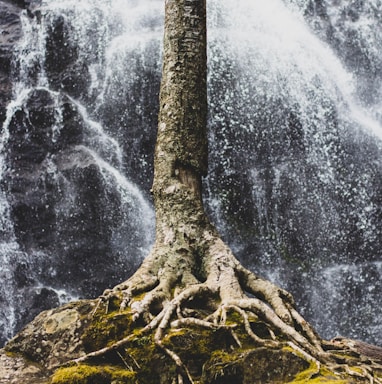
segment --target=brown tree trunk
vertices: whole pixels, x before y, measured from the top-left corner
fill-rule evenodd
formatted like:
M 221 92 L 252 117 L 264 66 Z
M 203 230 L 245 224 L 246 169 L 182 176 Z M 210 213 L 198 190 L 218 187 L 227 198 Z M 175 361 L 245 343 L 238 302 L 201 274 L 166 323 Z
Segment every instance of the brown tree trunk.
M 205 176 L 207 172 L 207 88 L 206 17 L 206 0 L 166 0 L 166 9 L 162 75 L 160 95 L 160 106 L 155 164 L 154 166 L 156 174 L 154 181 L 154 188 L 159 184 L 163 184 L 163 179 L 177 177 L 176 168 L 181 167 L 194 172 L 196 177 Z
M 319 347 L 319 341 L 309 326 L 305 326 L 306 337 L 299 335 L 293 327 L 297 315 L 293 307 L 293 300 L 289 294 L 271 283 L 256 276 L 241 266 L 209 221 L 203 209 L 202 198 L 201 177 L 207 173 L 207 90 L 206 79 L 207 65 L 206 42 L 206 0 L 166 0 L 163 64 L 157 142 L 155 153 L 153 193 L 156 213 L 156 240 L 152 251 L 131 279 L 117 287 L 124 295 L 124 306 L 130 306 L 135 312 L 135 318 L 142 318 L 151 326 L 158 327 L 156 340 L 159 345 L 164 330 L 175 317 L 175 313 L 185 309 L 187 301 L 192 297 L 199 297 L 210 303 L 211 314 L 207 321 L 217 322 L 227 308 L 235 308 L 246 318 L 246 312 L 260 312 L 276 327 L 293 335 L 294 342 L 309 350 Z M 259 298 L 248 299 L 246 292 Z M 203 320 L 195 316 L 190 322 Z M 144 296 L 137 300 L 136 296 L 143 292 Z M 262 300 L 272 306 L 272 311 Z M 253 335 L 257 343 L 261 340 Z M 159 318 L 154 315 L 160 312 Z M 185 322 L 182 315 L 180 321 Z
M 184 238 L 206 221 L 202 203 L 201 177 L 207 173 L 207 89 L 206 78 L 207 74 L 206 37 L 206 0 L 166 0 L 162 77 L 160 92 L 160 107 L 156 148 L 155 151 L 153 192 L 156 215 L 156 247 L 166 247 L 171 254 L 168 258 L 179 255 L 182 260 L 172 260 L 179 276 L 182 263 L 188 269 L 194 262 L 194 251 L 188 245 L 186 248 Z

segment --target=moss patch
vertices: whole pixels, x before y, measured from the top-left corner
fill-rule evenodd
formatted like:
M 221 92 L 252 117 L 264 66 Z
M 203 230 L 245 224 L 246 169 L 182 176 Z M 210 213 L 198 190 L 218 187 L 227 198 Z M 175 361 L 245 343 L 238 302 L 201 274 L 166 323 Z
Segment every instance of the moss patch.
M 115 312 L 108 314 L 95 314 L 92 320 L 82 336 L 82 340 L 85 351 L 88 352 L 97 350 L 112 344 L 131 333 L 131 316 L 128 312 L 116 313 Z
M 51 380 L 51 384 L 107 384 L 107 379 L 104 374 L 100 372 L 99 368 L 85 365 L 71 367 L 58 369 L 54 374 Z
M 181 359 L 185 362 L 190 372 L 193 377 L 199 377 L 201 376 L 204 363 L 208 360 L 213 352 L 217 350 L 225 351 L 229 350 L 231 346 L 235 344 L 231 334 L 226 330 L 222 329 L 214 331 L 197 328 L 196 329 L 186 328 L 181 328 L 183 329 L 170 330 L 167 336 L 164 338 L 163 343 L 166 347 L 172 350 L 179 355 Z
M 300 371 L 306 369 L 309 365 L 306 361 L 293 353 L 286 350 L 276 350 L 263 347 L 245 351 L 236 351 L 228 352 L 217 351 L 213 353 L 210 359 L 205 365 L 202 380 L 202 384 L 226 384 L 230 383 L 255 384 L 268 384 L 285 383 L 291 380 Z
M 81 365 L 58 369 L 51 378 L 51 384 L 109 384 L 112 382 L 120 384 L 131 384 L 135 383 L 135 372 L 134 372 L 116 367 L 106 366 L 94 366 L 81 364 Z
M 336 376 L 332 373 L 322 368 L 318 374 L 310 369 L 307 370 L 302 372 L 297 375 L 292 381 L 288 382 L 288 384 L 302 384 L 306 383 L 313 384 L 329 384 L 333 383 L 338 384 L 345 384 L 354 383 L 354 381 L 349 379 L 344 380 L 343 377 Z

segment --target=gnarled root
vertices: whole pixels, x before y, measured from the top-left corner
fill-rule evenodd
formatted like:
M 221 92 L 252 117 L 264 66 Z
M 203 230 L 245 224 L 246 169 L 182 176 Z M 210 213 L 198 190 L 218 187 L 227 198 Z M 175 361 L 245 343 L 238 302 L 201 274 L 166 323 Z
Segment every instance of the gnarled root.
M 173 360 L 178 369 L 178 383 L 193 383 L 193 379 L 182 359 L 163 343 L 164 337 L 170 328 L 200 327 L 206 329 L 214 329 L 225 328 L 230 332 L 237 345 L 242 345 L 234 330 L 239 325 L 228 320 L 228 313 L 237 313 L 247 334 L 253 341 L 254 345 L 278 348 L 287 345 L 301 355 L 308 361 L 315 363 L 318 373 L 322 363 L 334 371 L 338 371 L 338 360 L 329 352 L 324 351 L 321 340 L 314 330 L 295 309 L 293 298 L 289 293 L 270 282 L 260 278 L 246 269 L 239 263 L 230 250 L 213 231 L 204 232 L 202 242 L 204 253 L 202 258 L 196 259 L 193 248 L 174 249 L 174 246 L 155 248 L 139 269 L 130 279 L 104 294 L 102 298 L 106 302 L 114 295 L 122 298 L 121 309 L 130 308 L 133 314 L 133 320 L 144 322 L 144 327 L 140 330 L 140 334 L 154 332 L 154 343 Z M 128 336 L 110 346 L 81 357 L 76 362 L 103 355 L 111 350 L 115 350 L 130 342 L 133 336 Z M 255 319 L 267 325 L 268 337 L 257 335 L 250 324 Z M 380 383 L 368 368 L 361 367 L 365 377 L 370 378 L 370 382 Z M 349 375 L 358 374 L 344 362 L 341 366 Z

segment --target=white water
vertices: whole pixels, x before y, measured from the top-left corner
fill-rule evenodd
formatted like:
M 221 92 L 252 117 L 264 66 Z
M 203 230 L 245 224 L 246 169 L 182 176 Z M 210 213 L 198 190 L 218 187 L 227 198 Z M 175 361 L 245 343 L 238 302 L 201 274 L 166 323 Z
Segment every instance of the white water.
M 51 89 L 45 69 L 46 42 L 49 35 L 49 29 L 57 15 L 62 14 L 71 19 L 76 26 L 74 39 L 78 40 L 80 48 L 80 55 L 93 60 L 90 71 L 92 75 L 92 88 L 99 100 L 102 99 L 102 85 L 110 80 L 104 72 L 104 61 L 111 53 L 105 54 L 105 49 L 113 52 L 115 43 L 113 39 L 118 39 L 126 21 L 125 16 L 115 7 L 116 2 L 96 2 L 46 1 L 41 11 L 42 18 L 29 18 L 25 12 L 21 18 L 24 38 L 16 48 L 15 56 L 18 67 L 13 89 L 13 99 L 7 107 L 7 114 L 0 138 L 0 179 L 3 179 L 5 172 L 13 172 L 14 177 L 20 177 L 7 164 L 6 156 L 10 134 L 10 126 L 16 113 L 25 113 L 27 118 L 29 113 L 27 103 L 34 90 L 48 92 L 55 105 L 55 121 L 51 129 L 52 143 L 57 142 L 64 126 L 62 104 L 64 99 L 62 93 Z M 85 122 L 84 143 L 76 146 L 66 155 L 73 155 L 73 160 L 67 159 L 63 169 L 58 169 L 54 155 L 46 159 L 46 174 L 58 182 L 63 180 L 64 198 L 56 208 L 57 216 L 72 217 L 75 210 L 75 199 L 69 194 L 76 193 L 69 181 L 65 181 L 60 172 L 73 167 L 85 167 L 90 164 L 96 164 L 111 194 L 117 191 L 123 223 L 119 229 L 114 230 L 112 240 L 122 255 L 125 251 L 122 246 L 129 240 L 138 245 L 138 263 L 151 247 L 154 221 L 153 209 L 137 186 L 123 174 L 122 150 L 117 140 L 107 134 L 102 126 L 90 117 L 86 106 L 79 101 L 68 97 L 81 118 Z M 30 250 L 29 255 L 23 251 L 15 236 L 9 203 L 5 194 L 1 189 L 0 202 L 0 276 L 1 280 L 0 293 L 0 330 L 2 337 L 9 338 L 13 335 L 18 319 L 18 312 L 25 304 L 22 295 L 38 296 L 44 288 L 56 293 L 59 303 L 78 298 L 75 287 L 63 289 L 45 282 L 39 276 L 39 272 L 48 259 L 53 256 L 38 250 Z M 20 265 L 33 266 L 28 277 L 36 282 L 23 291 L 18 291 L 15 281 L 16 268 Z M 142 9 L 134 14 L 128 25 L 135 24 Z M 47 262 L 52 278 L 57 273 Z M 86 160 L 84 164 L 73 164 L 80 159 Z M 86 35 L 93 41 L 91 45 Z
M 218 148 L 214 161 L 220 161 L 228 170 L 224 176 L 210 177 L 209 188 L 211 209 L 218 225 L 239 255 L 250 252 L 253 258 L 252 267 L 280 284 L 293 288 L 293 278 L 305 280 L 298 294 L 312 297 L 309 303 L 299 304 L 325 337 L 333 337 L 339 332 L 381 343 L 380 302 L 377 295 L 362 294 L 361 290 L 381 292 L 381 278 L 358 282 L 357 297 L 343 289 L 343 268 L 352 270 L 353 278 L 369 264 L 352 263 L 352 249 L 345 245 L 353 239 L 346 231 L 350 221 L 354 219 L 356 230 L 362 232 L 358 257 L 362 260 L 367 244 L 378 243 L 380 223 L 374 220 L 380 207 L 373 200 L 376 193 L 372 168 L 381 170 L 382 126 L 380 116 L 381 97 L 373 103 L 366 103 L 362 92 L 363 80 L 349 70 L 341 57 L 308 26 L 302 15 L 306 9 L 307 2 L 271 0 L 267 1 L 210 1 L 209 57 L 210 63 L 209 79 L 214 88 L 222 75 L 222 62 L 228 58 L 229 64 L 223 69 L 230 72 L 225 91 L 210 90 L 211 124 L 213 128 L 212 147 Z M 252 250 L 227 225 L 233 215 L 240 215 L 240 208 L 231 208 L 226 192 L 213 192 L 226 177 L 228 185 L 234 185 L 239 178 L 235 172 L 247 176 L 255 212 L 253 224 L 257 229 L 252 235 L 262 238 L 262 246 L 252 245 Z M 280 149 L 288 147 L 288 133 L 281 133 L 288 116 L 278 116 L 276 107 L 285 112 L 295 111 L 299 118 L 302 145 L 305 149 L 303 162 L 289 150 L 276 157 L 271 152 L 278 140 L 286 140 Z M 382 37 L 377 18 L 372 21 L 368 8 L 352 26 L 363 39 L 365 54 L 382 55 L 377 48 Z M 348 153 L 349 149 L 340 147 L 346 142 L 348 136 L 364 147 L 368 140 L 379 151 L 375 158 L 364 155 L 364 161 Z M 307 260 L 302 260 L 292 253 L 286 256 L 288 260 L 296 259 L 294 266 L 285 262 L 283 249 L 286 235 L 303 245 Z M 269 150 L 267 159 L 261 152 L 265 141 L 248 143 L 246 132 L 258 132 L 266 123 L 265 139 Z M 339 19 L 349 3 L 332 1 L 330 17 Z M 343 319 L 331 315 L 340 303 L 350 309 L 350 302 L 357 303 L 347 312 L 342 310 Z M 343 156 L 348 157 L 349 177 L 341 169 Z M 245 144 L 243 151 L 232 139 L 242 137 Z M 381 260 L 380 247 L 375 245 L 373 259 Z M 247 191 L 234 186 L 238 200 Z M 381 2 L 370 2 L 370 8 L 382 10 Z M 370 334 L 362 331 L 364 321 L 370 322 Z M 305 274 L 306 262 L 317 271 Z M 350 215 L 345 218 L 337 197 Z M 235 165 L 234 156 L 246 157 Z M 267 114 L 263 109 L 272 104 L 274 108 Z M 347 263 L 342 268 L 333 265 L 342 261 Z M 331 126 L 334 113 L 338 124 Z M 270 172 L 272 179 L 266 178 L 266 172 Z M 367 320 L 366 312 L 370 314 L 372 321 Z M 338 22 L 338 30 L 345 27 Z M 332 244 L 339 244 L 342 248 L 337 248 Z M 285 213 L 286 203 L 290 210 Z

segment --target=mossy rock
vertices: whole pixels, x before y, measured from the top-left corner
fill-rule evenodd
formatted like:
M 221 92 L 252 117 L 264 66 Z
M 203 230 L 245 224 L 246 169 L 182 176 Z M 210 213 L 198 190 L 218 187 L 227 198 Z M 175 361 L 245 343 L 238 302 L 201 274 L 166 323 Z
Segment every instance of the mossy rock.
M 59 369 L 52 376 L 50 384 L 127 384 L 131 384 L 136 383 L 135 378 L 135 372 L 116 367 L 106 366 L 94 366 L 83 364 Z
M 317 367 L 310 367 L 310 368 L 296 375 L 296 377 L 291 381 L 287 384 L 303 384 L 307 383 L 312 384 L 348 384 L 358 382 L 349 378 L 345 379 L 341 376 L 337 376 L 333 373 L 325 369 L 320 369 L 317 374 Z
M 192 375 L 197 377 L 201 376 L 204 363 L 209 359 L 212 353 L 216 350 L 220 350 L 224 351 L 229 350 L 231 346 L 235 344 L 232 335 L 227 330 L 221 329 L 213 331 L 213 330 L 184 328 L 170 331 L 163 341 L 163 345 L 177 353 L 182 360 L 188 363 L 187 365 L 189 370 Z
M 94 317 L 82 336 L 82 341 L 85 351 L 88 352 L 94 351 L 105 347 L 125 337 L 131 333 L 131 314 L 123 312 L 121 313 L 114 313 L 94 316 Z
M 162 341 L 163 346 L 176 353 L 181 359 L 196 382 L 203 384 L 224 384 L 228 383 L 247 384 L 270 384 L 287 383 L 296 384 L 309 383 L 316 384 L 333 382 L 338 384 L 362 382 L 334 374 L 323 369 L 318 373 L 315 364 L 307 361 L 305 357 L 289 347 L 275 349 L 264 347 L 254 347 L 243 327 L 238 323 L 240 319 L 230 318 L 230 323 L 239 325 L 235 328 L 236 337 L 241 340 L 239 346 L 229 329 L 223 328 L 212 330 L 196 327 L 168 329 Z M 152 334 L 143 335 L 139 333 L 140 329 L 135 330 L 128 313 L 112 313 L 95 317 L 92 325 L 88 327 L 84 335 L 87 341 L 96 342 L 92 347 L 110 345 L 110 340 L 117 340 L 129 334 L 135 336 L 122 348 L 112 350 L 100 358 L 95 359 L 92 363 L 97 364 L 109 364 L 130 367 L 130 373 L 134 370 L 134 384 L 167 384 L 173 382 L 178 373 L 177 368 L 173 360 L 168 356 L 156 345 Z M 97 372 L 97 380 L 105 379 L 105 369 Z M 261 331 L 263 324 L 253 320 L 252 327 L 258 326 Z M 95 334 L 89 340 L 89 331 Z M 93 379 L 92 384 L 99 384 Z M 77 384 L 88 384 L 84 381 Z M 126 380 L 132 380 L 131 376 Z
M 171 383 L 174 377 L 176 377 L 176 368 L 175 364 L 166 354 L 155 345 L 152 334 L 145 336 L 138 336 L 132 339 L 123 351 L 119 352 L 123 354 L 123 358 L 127 363 L 132 365 L 136 371 L 136 384 L 166 384 Z
M 292 380 L 296 374 L 308 368 L 309 364 L 306 360 L 287 350 L 278 350 L 261 347 L 247 351 L 224 352 L 220 351 L 214 352 L 209 360 L 205 365 L 201 382 L 204 384 L 226 384 L 230 383 L 253 384 L 270 384 L 285 383 Z
M 47 311 L 39 316 L 7 345 L 6 351 L 20 357 L 26 369 L 35 369 L 34 377 L 42 379 L 37 383 L 46 383 L 50 374 L 50 384 L 168 384 L 173 382 L 179 372 L 174 361 L 154 341 L 154 333 L 141 334 L 143 324 L 132 323 L 132 314 L 127 310 L 121 312 L 119 299 L 109 303 L 98 301 L 85 301 L 69 304 L 59 309 Z M 308 383 L 315 384 L 334 383 L 338 384 L 351 383 L 368 383 L 367 379 L 350 377 L 344 373 L 336 374 L 325 369 L 324 364 L 320 370 L 304 356 L 281 341 L 280 348 L 255 347 L 237 313 L 227 312 L 227 327 L 213 330 L 195 326 L 173 329 L 167 329 L 162 340 L 162 345 L 177 354 L 186 366 L 195 382 L 202 384 L 271 384 L 285 383 L 296 384 Z M 82 357 L 87 353 L 111 346 L 129 335 L 129 341 L 115 348 L 110 348 L 108 352 L 96 357 L 90 357 L 84 364 L 66 366 L 71 360 Z M 272 336 L 263 322 L 254 315 L 249 319 L 252 330 L 266 340 Z M 23 374 L 17 384 L 36 384 L 35 378 Z M 355 367 L 358 360 L 353 357 Z M 9 357 L 3 361 L 9 363 Z

